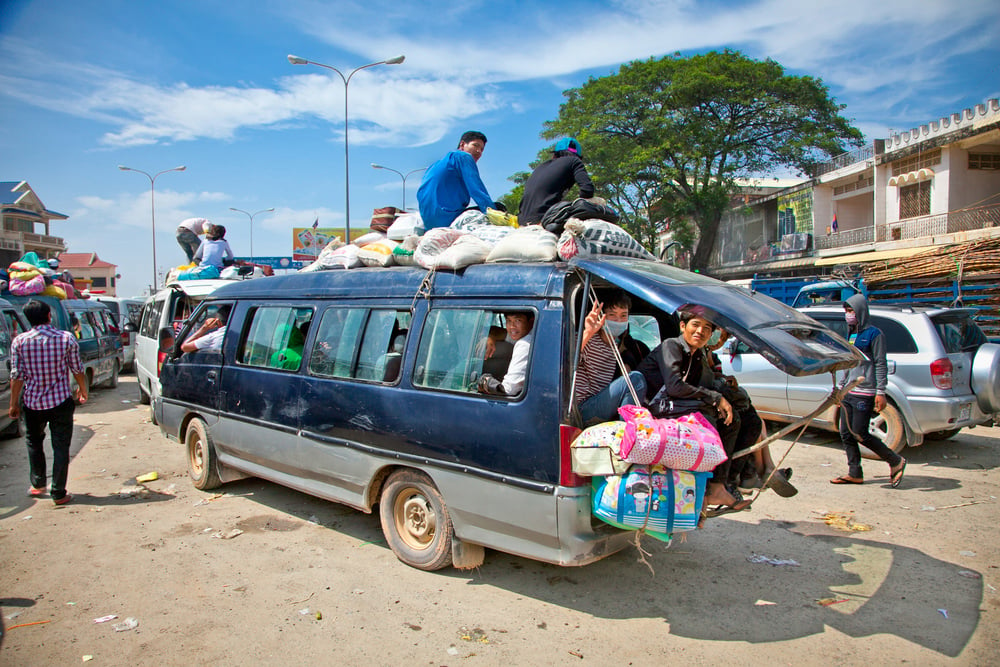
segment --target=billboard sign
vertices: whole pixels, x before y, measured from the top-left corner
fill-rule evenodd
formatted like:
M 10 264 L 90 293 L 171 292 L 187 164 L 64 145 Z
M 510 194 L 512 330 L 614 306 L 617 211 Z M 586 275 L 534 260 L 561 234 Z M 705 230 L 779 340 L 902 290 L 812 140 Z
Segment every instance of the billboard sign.
M 323 227 L 314 228 L 310 227 L 292 229 L 293 237 L 293 250 L 292 259 L 298 261 L 311 262 L 315 260 L 327 243 L 335 237 L 344 238 L 344 229 Z

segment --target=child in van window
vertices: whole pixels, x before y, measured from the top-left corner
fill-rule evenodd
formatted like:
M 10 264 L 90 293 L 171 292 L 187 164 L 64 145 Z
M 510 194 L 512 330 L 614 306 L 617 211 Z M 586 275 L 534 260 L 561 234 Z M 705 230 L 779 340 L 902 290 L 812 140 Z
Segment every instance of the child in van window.
M 507 337 L 514 345 L 510 364 L 502 381 L 498 380 L 492 375 L 488 373 L 482 375 L 478 383 L 478 389 L 481 393 L 512 396 L 520 393 L 524 386 L 528 360 L 532 339 L 532 333 L 534 314 L 529 311 L 523 312 L 509 313 L 506 317 Z

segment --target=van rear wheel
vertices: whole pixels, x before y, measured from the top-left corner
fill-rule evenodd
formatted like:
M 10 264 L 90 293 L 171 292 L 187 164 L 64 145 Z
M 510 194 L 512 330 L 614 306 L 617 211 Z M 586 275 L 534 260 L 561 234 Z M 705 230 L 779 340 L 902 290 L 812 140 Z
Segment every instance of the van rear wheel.
M 401 561 L 415 568 L 430 571 L 441 569 L 452 564 L 452 542 L 454 530 L 442 496 L 427 475 L 414 470 L 400 470 L 391 475 L 383 488 L 380 500 L 380 519 L 384 535 L 391 549 Z
M 150 405 L 151 401 L 150 395 L 142 388 L 141 379 L 138 383 L 139 389 L 139 403 L 143 405 Z
M 191 420 L 186 430 L 185 441 L 188 458 L 188 471 L 194 486 L 200 490 L 209 490 L 221 486 L 221 480 L 218 471 L 218 465 L 217 456 L 214 445 L 205 423 L 199 417 Z
M 106 386 L 109 388 L 116 388 L 119 383 L 119 376 L 120 370 L 119 363 L 116 359 L 113 363 L 112 373 L 108 380 L 107 379 Z
M 906 446 L 906 435 L 902 416 L 897 407 L 891 403 L 887 403 L 884 409 L 879 413 L 873 413 L 869 428 L 870 432 L 894 452 L 899 453 Z M 878 456 L 865 447 L 861 445 L 861 453 L 864 458 L 872 460 L 880 460 Z

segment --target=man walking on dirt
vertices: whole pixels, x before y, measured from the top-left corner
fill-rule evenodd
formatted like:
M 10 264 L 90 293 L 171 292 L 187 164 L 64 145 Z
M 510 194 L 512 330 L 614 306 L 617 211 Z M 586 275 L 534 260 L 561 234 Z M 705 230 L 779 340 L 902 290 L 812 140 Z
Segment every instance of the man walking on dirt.
M 29 496 L 44 496 L 47 476 L 46 460 L 43 446 L 46 424 L 50 430 L 53 458 L 50 496 L 56 505 L 65 505 L 73 499 L 66 491 L 75 406 L 73 393 L 70 388 L 69 377 L 72 372 L 78 386 L 77 397 L 81 404 L 87 400 L 88 392 L 77 342 L 72 333 L 55 329 L 51 324 L 51 309 L 46 303 L 33 299 L 24 306 L 23 312 L 32 329 L 15 337 L 11 349 L 11 392 L 9 416 L 17 420 L 21 413 L 21 398 L 23 393 L 30 480 Z

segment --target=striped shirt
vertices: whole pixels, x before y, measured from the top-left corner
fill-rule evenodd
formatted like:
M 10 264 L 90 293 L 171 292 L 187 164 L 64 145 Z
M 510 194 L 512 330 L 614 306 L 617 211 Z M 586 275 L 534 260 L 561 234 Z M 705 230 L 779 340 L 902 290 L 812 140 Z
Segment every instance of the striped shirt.
M 17 336 L 11 345 L 11 379 L 24 381 L 23 405 L 33 410 L 47 410 L 58 406 L 72 396 L 70 385 L 70 373 L 77 374 L 84 373 L 77 342 L 72 333 L 56 329 L 45 323 Z
M 612 348 L 605 338 L 602 332 L 597 332 L 587 343 L 581 352 L 580 362 L 577 370 L 576 401 L 578 405 L 603 390 L 615 378 L 618 368 L 616 359 Z

